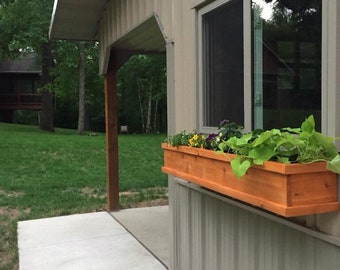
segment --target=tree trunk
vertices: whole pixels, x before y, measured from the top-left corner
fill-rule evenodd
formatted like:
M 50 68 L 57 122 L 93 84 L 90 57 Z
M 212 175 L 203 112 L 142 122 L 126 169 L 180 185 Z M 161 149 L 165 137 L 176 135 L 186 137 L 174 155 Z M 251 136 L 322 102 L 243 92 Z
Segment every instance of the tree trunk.
M 151 133 L 151 118 L 152 102 L 152 88 L 150 87 L 148 95 L 148 103 L 146 124 L 146 128 L 145 132 L 148 134 Z
M 137 81 L 138 98 L 140 107 L 140 111 L 141 117 L 142 129 L 144 133 L 145 131 L 144 116 L 144 112 L 142 99 L 141 92 L 141 87 L 142 87 L 140 82 Z
M 154 116 L 153 127 L 155 133 L 157 130 L 157 120 L 158 108 L 159 98 L 157 97 L 155 101 L 155 105 Z
M 49 91 L 49 87 L 51 84 L 53 79 L 50 73 L 53 66 L 52 48 L 52 44 L 49 42 L 42 44 L 42 75 L 40 85 L 41 90 L 42 88 L 42 109 L 40 113 L 40 118 L 39 125 L 40 129 L 52 132 L 54 132 L 54 123 L 53 125 L 54 117 L 54 109 L 53 94 Z
M 78 134 L 80 135 L 84 133 L 85 129 L 85 61 L 84 42 L 80 42 L 79 45 L 79 90 L 79 97 L 78 104 L 79 108 L 78 121 Z

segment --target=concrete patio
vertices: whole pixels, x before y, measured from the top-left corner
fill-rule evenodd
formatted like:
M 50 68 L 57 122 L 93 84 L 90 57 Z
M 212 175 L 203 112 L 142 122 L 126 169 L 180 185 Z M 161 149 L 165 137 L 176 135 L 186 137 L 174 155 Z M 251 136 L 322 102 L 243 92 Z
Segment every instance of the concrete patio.
M 169 229 L 168 206 L 151 207 L 128 209 L 113 213 L 101 212 L 33 220 L 18 222 L 18 242 L 20 270 L 61 269 L 115 269 L 119 270 L 132 269 L 151 269 L 159 270 L 168 268 L 169 262 Z

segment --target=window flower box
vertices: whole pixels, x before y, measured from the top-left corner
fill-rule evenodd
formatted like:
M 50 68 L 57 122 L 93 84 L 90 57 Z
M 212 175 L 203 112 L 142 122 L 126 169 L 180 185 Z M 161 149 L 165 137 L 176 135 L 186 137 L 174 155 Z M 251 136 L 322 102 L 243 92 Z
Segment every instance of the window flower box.
M 262 166 L 255 165 L 251 166 L 245 175 L 239 179 L 233 174 L 229 161 L 235 157 L 231 154 L 218 154 L 214 151 L 186 146 L 182 146 L 174 147 L 164 142 L 162 146 L 164 153 L 164 165 L 162 169 L 163 172 L 193 183 L 203 187 L 228 196 L 285 217 L 289 217 L 336 211 L 339 210 L 339 203 L 337 200 L 337 174 L 329 171 L 326 167 L 326 162 L 317 162 L 309 164 L 288 164 L 270 161 L 265 161 Z

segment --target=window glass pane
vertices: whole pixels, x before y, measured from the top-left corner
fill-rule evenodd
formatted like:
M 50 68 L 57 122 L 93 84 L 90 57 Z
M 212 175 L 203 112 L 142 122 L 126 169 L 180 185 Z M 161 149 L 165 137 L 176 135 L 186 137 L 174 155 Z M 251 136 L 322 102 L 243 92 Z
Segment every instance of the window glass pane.
M 290 1 L 284 0 L 252 0 L 253 24 L 252 28 L 253 40 L 253 75 L 254 117 L 254 128 L 260 128 L 269 129 L 274 127 L 297 126 L 309 115 L 313 114 L 316 120 L 317 128 L 321 130 L 321 10 L 322 0 L 307 1 L 303 0 Z
M 226 119 L 243 124 L 244 115 L 243 94 L 243 0 L 234 0 L 228 2 L 209 12 L 202 15 L 202 26 L 203 82 L 203 126 L 218 126 L 221 120 Z

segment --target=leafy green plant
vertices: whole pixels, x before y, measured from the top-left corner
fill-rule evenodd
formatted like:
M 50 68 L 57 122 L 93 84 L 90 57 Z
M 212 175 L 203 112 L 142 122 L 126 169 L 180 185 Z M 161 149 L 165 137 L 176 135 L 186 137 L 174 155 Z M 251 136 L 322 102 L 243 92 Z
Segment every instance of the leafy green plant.
M 225 141 L 232 137 L 242 137 L 242 131 L 243 127 L 235 123 L 228 120 L 223 120 L 219 125 L 218 129 L 218 133 L 213 133 L 208 135 L 200 133 L 195 132 L 187 133 L 186 131 L 182 131 L 166 139 L 167 143 L 175 147 L 180 146 L 188 146 L 213 150 L 218 150 L 219 143 L 222 141 Z M 229 152 L 226 150 L 225 148 L 225 152 Z
M 210 134 L 206 137 L 205 144 L 205 148 L 207 149 L 214 150 L 218 150 L 219 148 L 219 143 L 233 137 L 238 137 L 238 138 L 242 136 L 242 133 L 243 127 L 239 125 L 234 122 L 230 122 L 229 120 L 223 120 L 219 125 L 218 130 L 219 128 L 219 132 L 216 134 Z M 233 150 L 229 149 L 225 149 L 225 152 L 230 152 Z
M 259 131 L 247 133 L 240 137 L 234 136 L 226 141 L 222 141 L 219 145 L 220 152 L 230 152 L 230 148 L 236 154 L 236 158 L 231 161 L 231 166 L 235 175 L 239 178 L 243 176 L 252 165 L 263 165 L 263 161 L 275 161 L 285 163 L 290 163 L 294 162 L 301 163 L 310 163 L 320 161 L 326 161 L 328 169 L 336 173 L 340 173 L 340 157 L 336 148 L 333 142 L 333 138 L 325 136 L 315 130 L 315 124 L 314 117 L 311 115 L 302 123 L 301 128 L 285 128 L 281 130 L 276 129 L 260 132 Z
M 242 134 L 243 127 L 234 122 L 230 122 L 229 120 L 223 120 L 219 125 L 219 130 L 220 130 L 218 135 L 219 135 L 221 141 L 227 140 L 228 139 L 232 137 L 240 137 L 244 134 Z
M 193 133 L 186 133 L 186 131 L 181 131 L 181 132 L 174 134 L 176 135 L 171 136 L 165 140 L 166 143 L 170 144 L 175 147 L 182 145 L 185 146 L 189 146 L 189 140 L 193 135 Z

